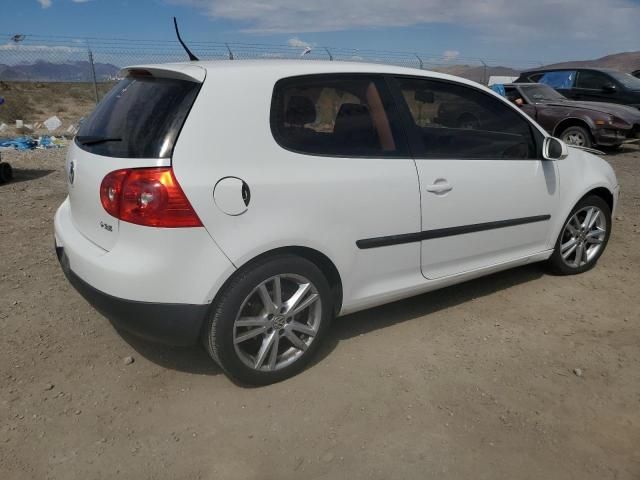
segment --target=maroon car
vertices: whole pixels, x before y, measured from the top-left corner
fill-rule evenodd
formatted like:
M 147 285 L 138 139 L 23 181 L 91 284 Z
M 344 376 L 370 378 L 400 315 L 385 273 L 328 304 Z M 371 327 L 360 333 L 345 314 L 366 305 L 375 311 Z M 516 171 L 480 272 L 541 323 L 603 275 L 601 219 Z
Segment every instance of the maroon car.
M 566 144 L 584 147 L 598 146 L 615 148 L 625 143 L 636 141 L 640 138 L 640 110 L 635 108 L 617 104 L 594 102 L 573 101 L 568 99 L 549 86 L 535 83 L 504 84 L 504 90 L 507 98 L 517 104 L 540 125 L 552 135 L 563 140 Z

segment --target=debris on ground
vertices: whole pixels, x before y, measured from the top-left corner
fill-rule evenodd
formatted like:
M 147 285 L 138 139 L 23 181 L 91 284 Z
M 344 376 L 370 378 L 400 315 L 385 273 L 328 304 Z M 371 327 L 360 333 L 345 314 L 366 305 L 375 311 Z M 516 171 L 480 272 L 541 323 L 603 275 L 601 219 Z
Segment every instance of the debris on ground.
M 63 137 L 59 137 L 44 135 L 36 138 L 29 136 L 24 136 L 13 138 L 0 138 L 0 148 L 11 148 L 22 151 L 27 150 L 57 148 L 67 146 L 67 140 Z
M 134 358 L 132 356 L 128 356 L 123 358 L 123 362 L 125 365 L 129 365 L 135 362 Z

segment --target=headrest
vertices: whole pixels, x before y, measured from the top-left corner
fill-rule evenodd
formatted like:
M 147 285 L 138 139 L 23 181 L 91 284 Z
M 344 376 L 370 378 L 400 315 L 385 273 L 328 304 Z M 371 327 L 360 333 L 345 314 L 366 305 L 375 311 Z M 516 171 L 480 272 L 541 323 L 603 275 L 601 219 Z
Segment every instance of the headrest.
M 303 126 L 306 124 L 315 122 L 316 118 L 316 111 L 314 103 L 308 97 L 302 96 L 292 96 L 289 100 L 285 114 L 285 123 L 297 126 Z
M 336 117 L 334 128 L 334 133 L 338 134 L 355 133 L 368 133 L 375 132 L 370 112 L 367 106 L 365 105 L 350 103 L 344 103 L 341 106 Z

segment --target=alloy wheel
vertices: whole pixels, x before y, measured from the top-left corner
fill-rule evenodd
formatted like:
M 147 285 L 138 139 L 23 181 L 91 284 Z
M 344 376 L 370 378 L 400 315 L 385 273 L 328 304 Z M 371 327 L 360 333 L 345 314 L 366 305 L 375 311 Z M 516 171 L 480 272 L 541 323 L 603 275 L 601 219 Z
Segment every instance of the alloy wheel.
M 579 146 L 581 147 L 586 145 L 586 139 L 584 135 L 580 132 L 572 132 L 564 136 L 564 140 L 568 145 Z
M 564 263 L 568 266 L 574 268 L 582 267 L 596 258 L 605 240 L 608 226 L 604 213 L 598 207 L 592 206 L 587 206 L 574 213 L 566 224 L 561 237 L 560 252 Z
M 265 371 L 276 371 L 290 365 L 300 358 L 313 342 L 318 332 L 322 316 L 322 302 L 317 289 L 310 280 L 302 276 L 293 274 L 282 274 L 271 277 L 259 284 L 244 300 L 235 319 L 233 330 L 233 340 L 236 353 L 243 363 L 254 370 Z

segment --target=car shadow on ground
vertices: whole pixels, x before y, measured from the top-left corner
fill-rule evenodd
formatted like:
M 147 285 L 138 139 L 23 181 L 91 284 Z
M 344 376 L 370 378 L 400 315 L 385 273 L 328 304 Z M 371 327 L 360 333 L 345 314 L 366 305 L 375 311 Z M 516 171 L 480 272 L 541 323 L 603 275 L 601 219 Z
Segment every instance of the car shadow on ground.
M 13 167 L 13 178 L 10 182 L 4 183 L 0 183 L 0 188 L 4 185 L 8 185 L 28 181 L 39 179 L 49 175 L 55 171 L 51 169 L 27 169 L 17 168 Z
M 413 297 L 335 319 L 325 341 L 316 358 L 316 362 L 320 361 L 331 353 L 340 341 L 345 340 L 377 330 L 386 328 L 405 321 L 418 318 L 462 304 L 476 298 L 483 297 L 514 286 L 532 281 L 541 277 L 545 274 L 543 266 L 539 264 L 532 264 L 501 272 Z
M 312 365 L 322 361 L 334 350 L 340 341 L 381 329 L 409 320 L 421 317 L 468 301 L 472 299 L 489 295 L 501 290 L 537 279 L 544 275 L 543 267 L 537 263 L 502 272 L 468 282 L 381 306 L 338 318 L 333 323 L 322 345 L 313 360 Z M 119 332 L 123 339 L 140 355 L 152 362 L 169 369 L 202 375 L 217 375 L 222 373 L 221 369 L 212 361 L 202 346 L 186 347 L 173 347 L 152 343 L 123 332 Z

